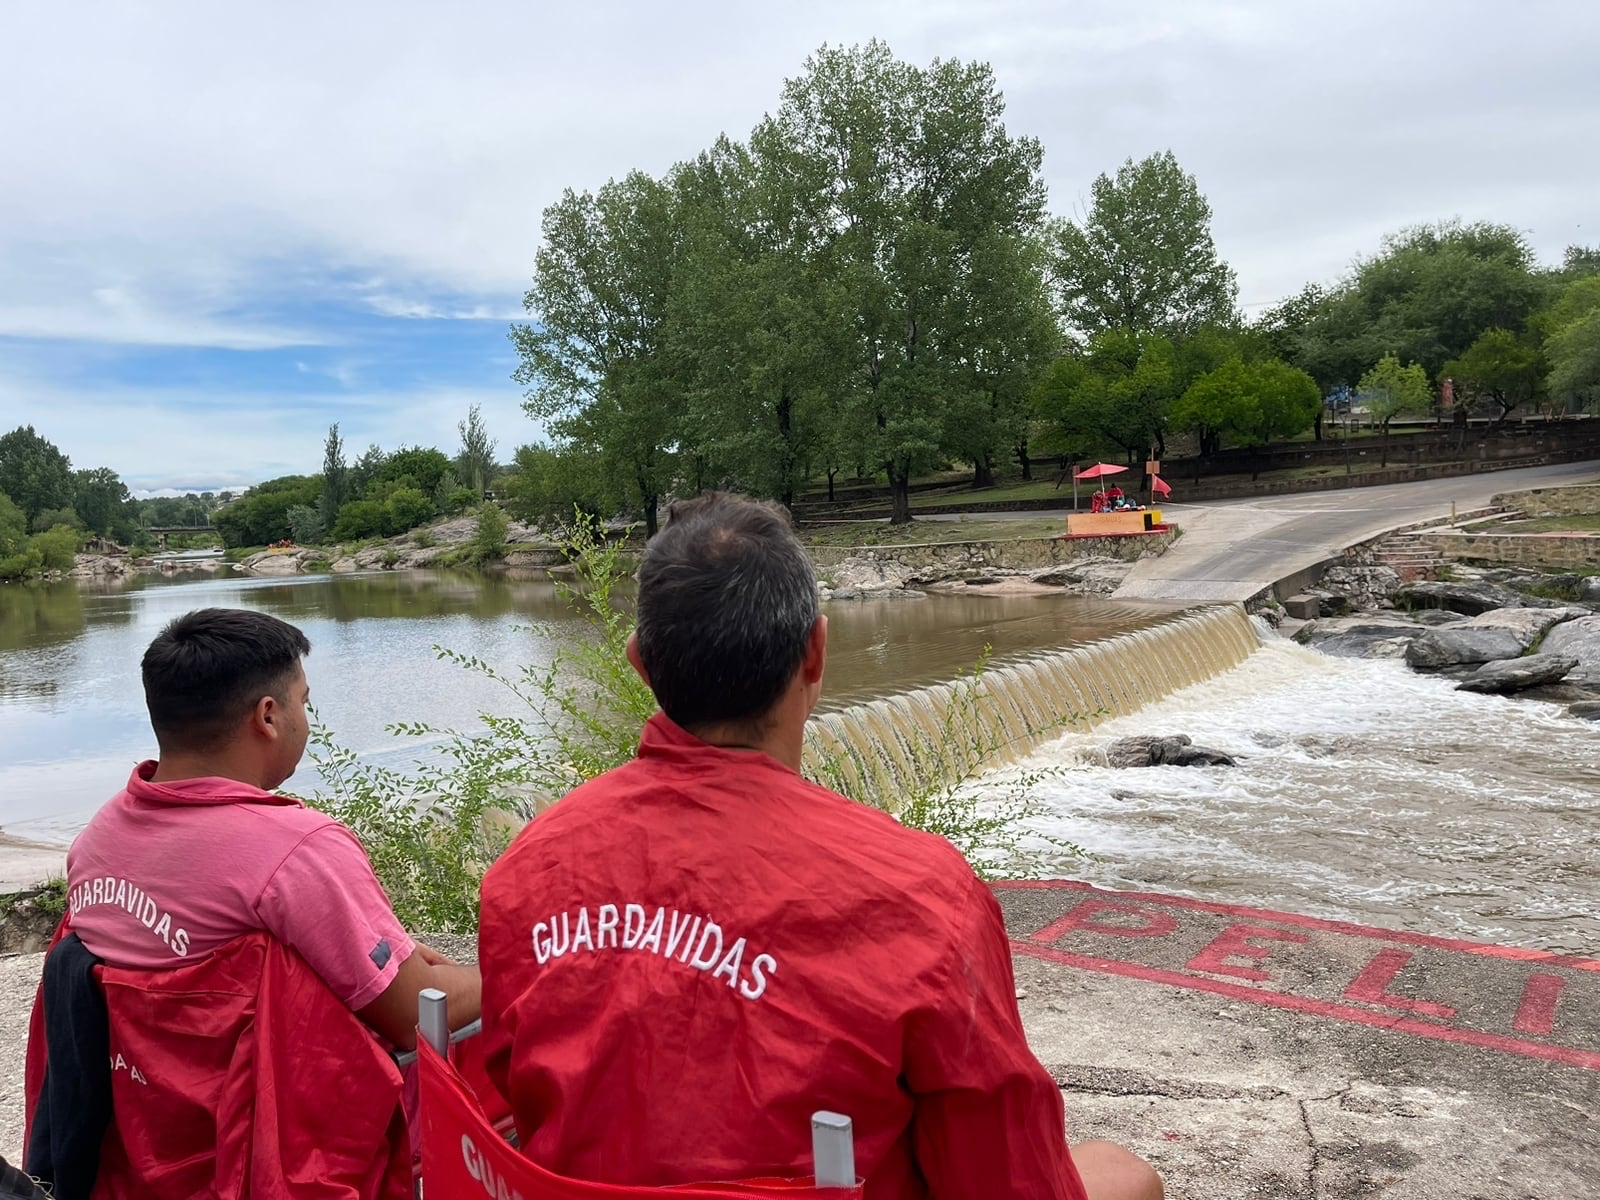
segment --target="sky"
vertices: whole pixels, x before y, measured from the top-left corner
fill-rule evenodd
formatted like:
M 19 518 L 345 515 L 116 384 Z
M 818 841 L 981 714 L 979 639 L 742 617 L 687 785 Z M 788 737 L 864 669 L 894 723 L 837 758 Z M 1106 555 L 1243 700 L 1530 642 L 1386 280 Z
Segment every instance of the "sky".
M 456 424 L 478 403 L 504 458 L 539 431 L 522 413 L 509 331 L 532 273 L 541 213 L 565 188 L 592 189 L 635 168 L 659 174 L 724 133 L 744 137 L 817 47 L 884 38 L 899 57 L 924 64 L 935 57 L 988 60 L 1007 99 L 1007 128 L 1042 140 L 1053 212 L 1081 218 L 1094 177 L 1169 147 L 1211 200 L 1217 248 L 1236 270 L 1247 315 L 1315 281 L 1332 282 L 1401 226 L 1453 217 L 1516 225 L 1548 263 L 1569 243 L 1600 244 L 1600 89 L 1594 81 L 1600 6 L 1545 0 L 1507 6 L 1479 0 L 1240 0 L 817 0 L 540 3 L 394 0 L 232 5 L 174 0 L 107 0 L 102 5 L 0 5 L 0 429 L 30 422 L 82 467 L 111 466 L 139 493 L 233 488 L 279 474 L 319 470 L 326 426 L 337 420 L 353 456 L 369 443 L 456 445 Z

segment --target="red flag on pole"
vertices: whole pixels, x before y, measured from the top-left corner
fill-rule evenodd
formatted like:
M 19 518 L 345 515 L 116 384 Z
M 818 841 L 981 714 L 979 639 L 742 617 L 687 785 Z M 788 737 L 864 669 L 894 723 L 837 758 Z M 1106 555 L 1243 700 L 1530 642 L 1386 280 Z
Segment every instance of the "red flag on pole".
M 1164 497 L 1171 495 L 1171 487 L 1163 480 L 1158 476 L 1151 476 L 1151 484 L 1153 493 Z

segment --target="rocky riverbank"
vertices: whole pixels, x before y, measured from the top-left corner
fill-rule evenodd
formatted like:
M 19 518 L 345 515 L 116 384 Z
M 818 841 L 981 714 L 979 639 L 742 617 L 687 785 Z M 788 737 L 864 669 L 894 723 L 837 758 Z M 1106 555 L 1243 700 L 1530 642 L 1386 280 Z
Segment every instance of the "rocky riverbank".
M 992 555 L 976 555 L 969 561 L 945 561 L 920 565 L 907 563 L 894 556 L 894 546 L 850 557 L 820 569 L 823 600 L 888 599 L 919 599 L 929 591 L 992 593 L 1060 593 L 1089 596 L 1104 596 L 1112 594 L 1133 567 L 1133 561 L 1094 556 L 1058 564 L 1033 567 L 991 566 Z
M 1334 614 L 1301 622 L 1288 618 L 1281 608 L 1263 605 L 1263 616 L 1283 622 L 1298 642 L 1335 656 L 1402 659 L 1415 670 L 1452 679 L 1460 690 L 1516 695 L 1566 705 L 1572 716 L 1600 720 L 1600 577 L 1532 573 L 1520 570 L 1450 566 L 1446 580 L 1403 583 L 1396 571 L 1384 566 L 1340 565 L 1327 571 L 1312 595 L 1322 610 Z

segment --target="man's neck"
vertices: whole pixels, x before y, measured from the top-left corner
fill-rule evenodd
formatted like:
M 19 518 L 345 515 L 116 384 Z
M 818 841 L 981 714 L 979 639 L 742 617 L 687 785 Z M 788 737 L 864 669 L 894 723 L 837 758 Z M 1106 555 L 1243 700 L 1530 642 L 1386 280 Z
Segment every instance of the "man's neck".
M 803 725 L 797 730 L 792 731 L 780 722 L 757 727 L 738 723 L 725 723 L 692 730 L 693 735 L 709 745 L 724 749 L 752 751 L 762 753 L 800 773 L 803 750 Z
M 163 754 L 149 782 L 169 783 L 198 778 L 220 778 L 236 781 L 261 790 L 271 790 L 264 787 L 263 776 L 258 768 L 225 755 Z

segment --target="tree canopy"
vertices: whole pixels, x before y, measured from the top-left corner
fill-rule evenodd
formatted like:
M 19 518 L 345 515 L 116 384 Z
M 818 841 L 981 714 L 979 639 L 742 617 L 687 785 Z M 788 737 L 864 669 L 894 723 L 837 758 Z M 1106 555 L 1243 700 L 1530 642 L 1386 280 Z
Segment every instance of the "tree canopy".
M 1113 177 L 1101 173 L 1092 186 L 1090 210 L 1081 224 L 1069 221 L 1057 224 L 1055 267 L 1067 327 L 1085 337 L 1114 328 L 1143 333 L 1183 334 L 1207 325 L 1229 325 L 1236 320 L 1237 283 L 1233 270 L 1219 258 L 1211 232 L 1211 208 L 1193 176 L 1184 172 L 1170 149 L 1135 163 L 1130 157 Z

